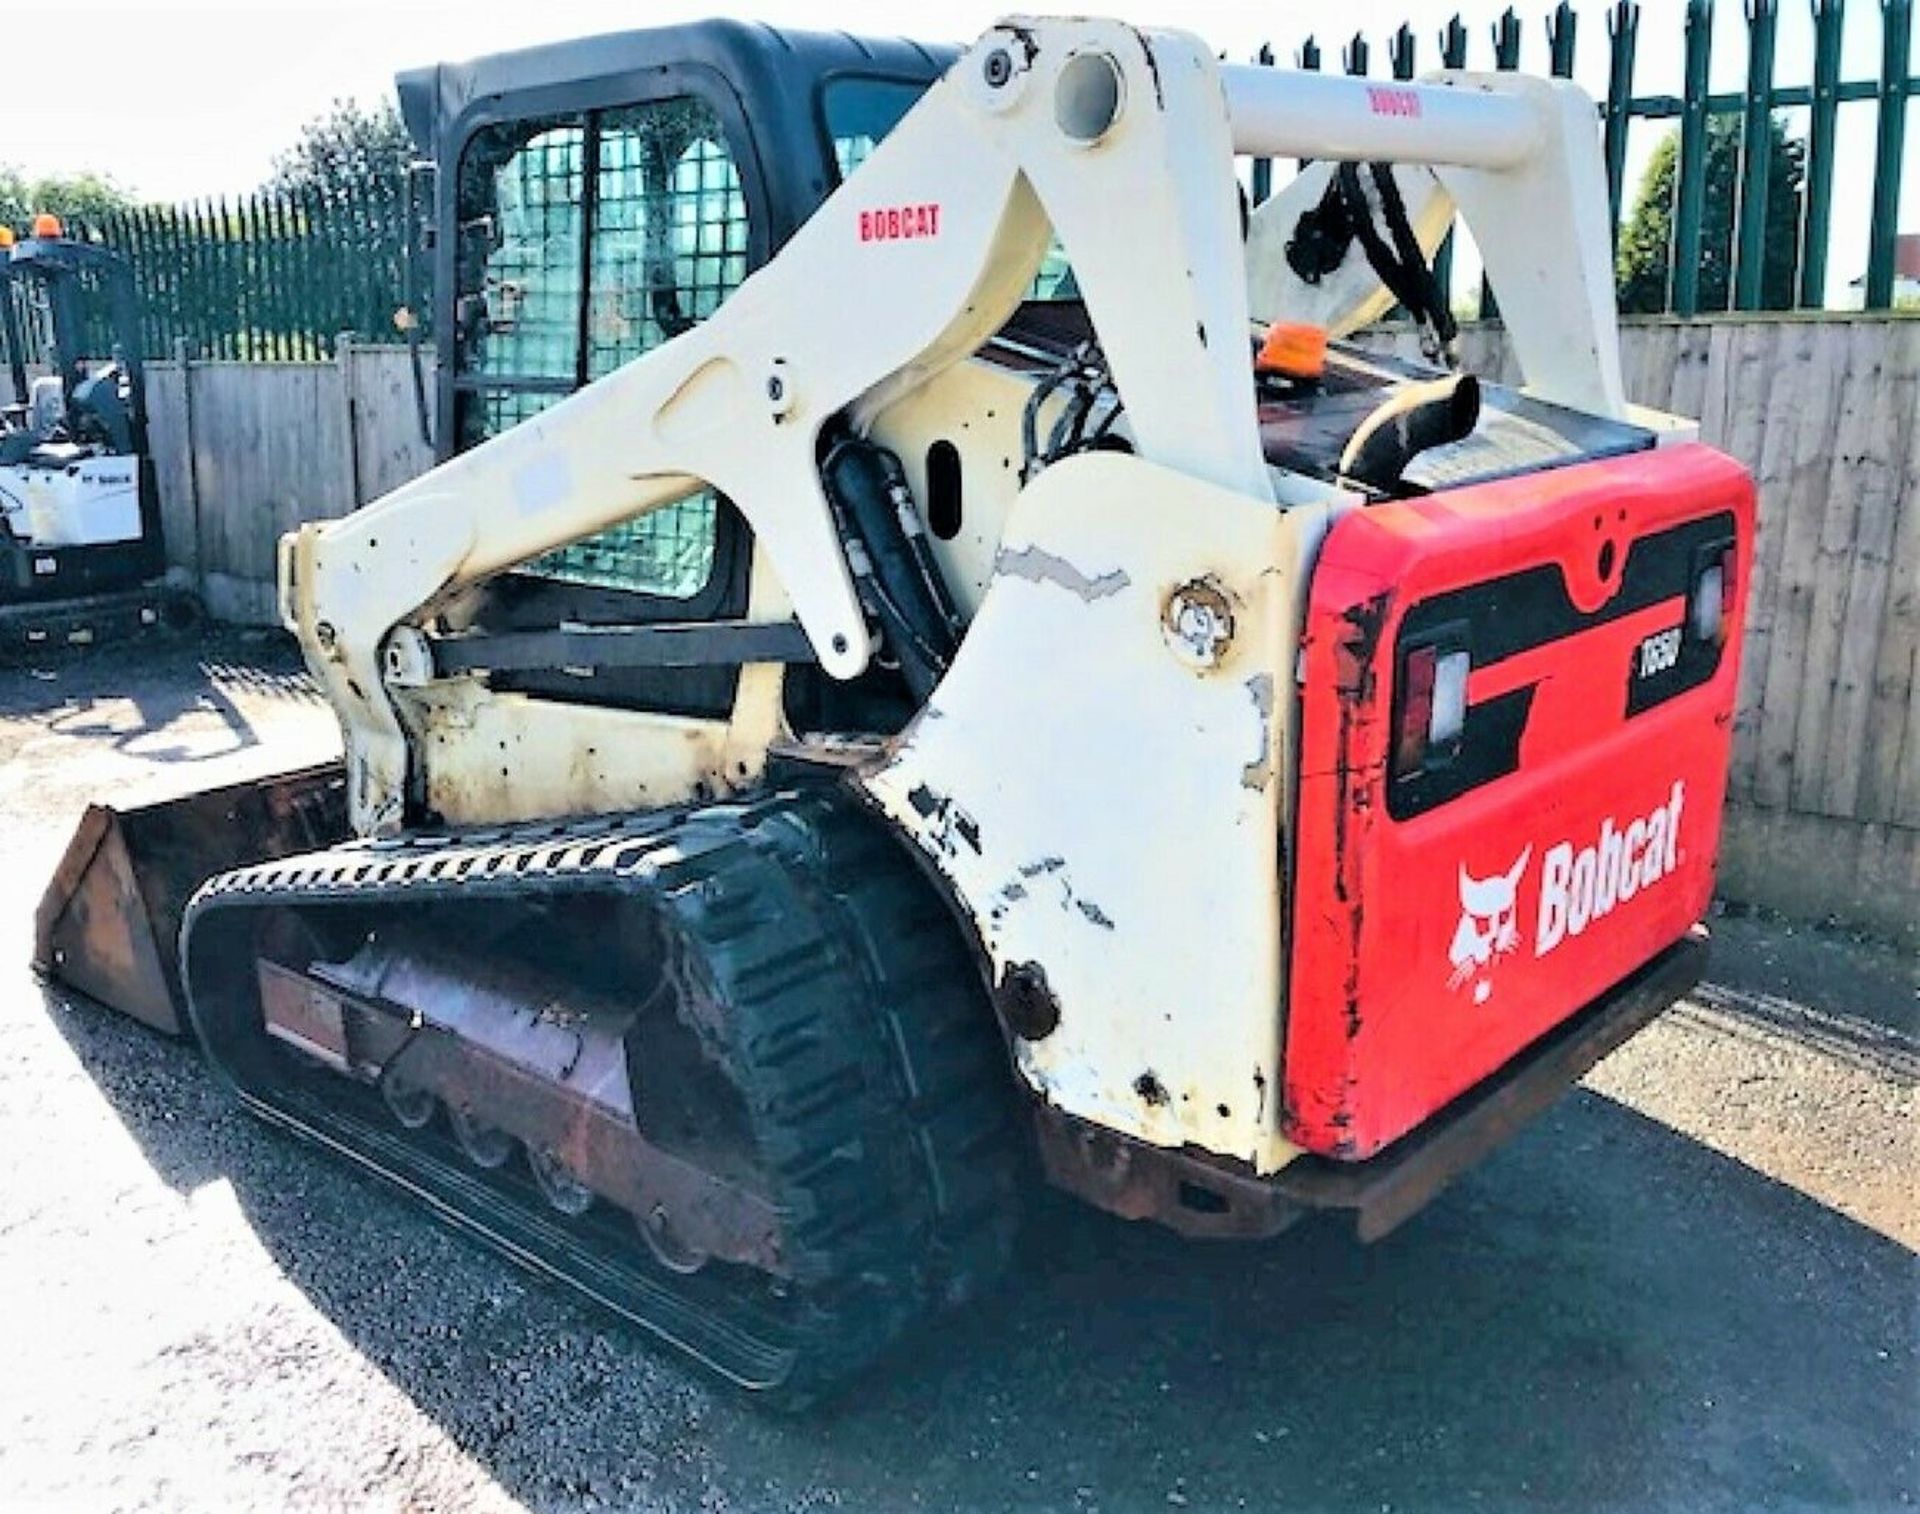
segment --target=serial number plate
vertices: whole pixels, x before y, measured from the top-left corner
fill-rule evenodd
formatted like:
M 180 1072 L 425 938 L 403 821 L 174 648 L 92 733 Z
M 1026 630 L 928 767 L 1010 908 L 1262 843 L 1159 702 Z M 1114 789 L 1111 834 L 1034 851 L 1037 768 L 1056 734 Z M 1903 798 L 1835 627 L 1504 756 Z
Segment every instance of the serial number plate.
M 1655 677 L 1672 669 L 1679 661 L 1682 644 L 1682 627 L 1676 626 L 1653 634 L 1643 639 L 1638 648 L 1635 661 L 1635 676 L 1641 680 Z

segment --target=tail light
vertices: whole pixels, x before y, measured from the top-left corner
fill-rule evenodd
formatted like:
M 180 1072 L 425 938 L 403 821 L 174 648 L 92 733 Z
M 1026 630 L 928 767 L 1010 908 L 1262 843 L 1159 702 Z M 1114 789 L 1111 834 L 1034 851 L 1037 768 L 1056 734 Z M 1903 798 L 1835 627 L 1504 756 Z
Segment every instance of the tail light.
M 1396 702 L 1393 748 L 1393 776 L 1399 779 L 1446 765 L 1458 753 L 1467 709 L 1467 685 L 1471 664 L 1463 629 L 1434 634 L 1403 650 Z
M 1687 624 L 1689 635 L 1698 642 L 1717 643 L 1723 638 L 1726 607 L 1735 592 L 1735 543 L 1728 540 L 1710 545 L 1696 552 L 1690 586 Z

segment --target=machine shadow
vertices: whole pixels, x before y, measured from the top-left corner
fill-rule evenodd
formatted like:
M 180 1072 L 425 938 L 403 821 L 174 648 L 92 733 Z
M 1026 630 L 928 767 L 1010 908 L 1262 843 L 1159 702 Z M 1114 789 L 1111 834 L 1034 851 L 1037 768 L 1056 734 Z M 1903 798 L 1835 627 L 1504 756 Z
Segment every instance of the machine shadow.
M 535 1509 L 617 1505 L 637 1486 L 653 1507 L 731 1490 L 737 1506 L 805 1504 L 830 1492 L 845 1508 L 1192 1508 L 1731 1507 L 1852 1501 L 1877 1488 L 1891 1505 L 1911 1483 L 1915 1258 L 1905 1247 L 1600 1095 L 1582 1090 L 1385 1243 L 1362 1249 L 1337 1223 L 1312 1221 L 1261 1247 L 1195 1245 L 1046 1196 L 1037 1199 L 1020 1268 L 1006 1288 L 928 1331 L 824 1411 L 793 1420 L 768 1414 L 655 1352 L 637 1332 L 532 1280 L 350 1170 L 259 1125 L 236 1108 L 192 1050 L 49 991 L 47 1012 L 159 1173 L 180 1191 L 224 1179 L 271 1259 L 339 1331 L 508 1491 Z M 1844 1278 L 1851 1311 L 1834 1311 L 1819 1278 Z
M 261 738 L 233 695 L 241 690 L 253 700 L 271 699 L 310 704 L 320 699 L 289 643 L 212 629 L 192 637 L 57 652 L 31 663 L 0 664 L 0 707 L 11 717 L 44 718 L 48 730 L 71 741 L 103 744 L 160 764 L 200 761 L 259 746 Z M 155 740 L 185 716 L 210 712 L 216 716 L 229 738 L 217 747 L 204 741 L 167 746 Z

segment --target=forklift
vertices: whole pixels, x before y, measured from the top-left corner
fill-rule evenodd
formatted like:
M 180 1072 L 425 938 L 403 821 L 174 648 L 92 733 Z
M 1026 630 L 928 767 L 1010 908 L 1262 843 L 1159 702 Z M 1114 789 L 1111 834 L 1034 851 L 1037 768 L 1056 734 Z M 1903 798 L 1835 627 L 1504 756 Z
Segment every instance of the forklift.
M 42 213 L 25 240 L 0 226 L 0 339 L 11 389 L 0 411 L 0 658 L 62 646 L 80 646 L 158 628 L 183 629 L 198 619 L 197 601 L 167 579 L 159 497 L 149 443 L 137 300 L 129 262 L 111 249 L 68 237 L 58 217 Z

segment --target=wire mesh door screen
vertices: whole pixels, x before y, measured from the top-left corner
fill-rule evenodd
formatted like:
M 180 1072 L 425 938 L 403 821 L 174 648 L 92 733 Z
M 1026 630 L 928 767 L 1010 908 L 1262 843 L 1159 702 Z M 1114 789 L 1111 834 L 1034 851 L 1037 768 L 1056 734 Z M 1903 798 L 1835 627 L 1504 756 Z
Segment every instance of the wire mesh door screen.
M 474 375 L 500 381 L 484 389 L 484 422 L 490 435 L 531 417 L 579 384 L 603 376 L 711 315 L 747 274 L 748 222 L 738 172 L 715 113 L 698 99 L 676 97 L 538 129 L 492 168 L 493 229 L 481 276 L 485 327 L 470 351 Z M 715 553 L 715 497 L 707 491 L 557 550 L 527 564 L 524 571 L 568 581 L 682 599 L 697 597 L 711 579 Z

